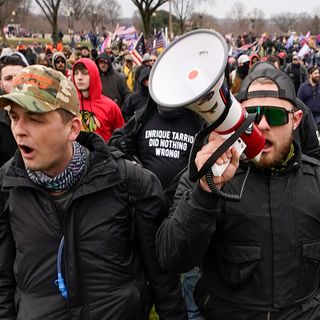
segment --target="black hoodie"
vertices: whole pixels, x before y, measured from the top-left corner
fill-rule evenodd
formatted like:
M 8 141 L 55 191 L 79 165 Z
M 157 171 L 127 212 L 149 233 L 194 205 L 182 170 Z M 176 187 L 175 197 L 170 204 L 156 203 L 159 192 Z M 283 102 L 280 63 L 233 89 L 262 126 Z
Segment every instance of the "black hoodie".
M 125 78 L 118 72 L 113 68 L 111 57 L 105 53 L 100 53 L 95 61 L 98 67 L 101 80 L 102 84 L 102 93 L 116 102 L 121 109 L 125 99 L 129 93 L 129 89 L 127 87 Z M 100 70 L 98 62 L 99 60 L 103 60 L 107 62 L 109 66 L 107 71 L 103 72 Z
M 122 108 L 122 113 L 125 120 L 126 121 L 128 121 L 133 114 L 138 110 L 142 108 L 147 102 L 149 95 L 149 90 L 148 85 L 143 85 L 142 81 L 149 78 L 150 71 L 150 67 L 145 67 L 141 72 L 138 79 L 138 90 L 130 94 L 125 101 Z

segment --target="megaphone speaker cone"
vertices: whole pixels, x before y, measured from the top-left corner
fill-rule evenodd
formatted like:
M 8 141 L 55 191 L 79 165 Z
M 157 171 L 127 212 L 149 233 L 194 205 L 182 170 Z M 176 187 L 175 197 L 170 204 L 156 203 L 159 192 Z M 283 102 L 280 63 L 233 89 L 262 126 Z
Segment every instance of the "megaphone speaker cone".
M 201 29 L 193 31 L 181 36 L 168 46 L 162 53 L 152 67 L 149 79 L 149 88 L 150 94 L 154 101 L 160 105 L 176 107 L 184 106 L 194 102 L 210 91 L 223 75 L 227 64 L 227 60 L 228 52 L 227 45 L 223 37 L 215 31 Z

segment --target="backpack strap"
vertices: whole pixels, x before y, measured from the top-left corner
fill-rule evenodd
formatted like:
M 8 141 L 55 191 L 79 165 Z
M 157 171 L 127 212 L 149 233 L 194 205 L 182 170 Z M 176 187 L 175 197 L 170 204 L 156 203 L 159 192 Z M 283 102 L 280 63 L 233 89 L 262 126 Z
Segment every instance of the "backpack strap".
M 12 162 L 12 158 L 9 160 L 1 167 L 0 172 L 0 182 L 1 188 L 0 193 L 1 191 L 0 203 L 0 207 L 2 211 L 0 211 L 0 215 L 1 215 L 5 212 L 8 207 L 8 205 L 9 191 L 5 190 L 2 189 L 2 185 L 5 174 Z
M 117 163 L 121 177 L 123 178 L 127 186 L 128 194 L 128 202 L 130 218 L 131 223 L 130 226 L 130 241 L 134 240 L 135 218 L 135 213 L 136 209 L 135 206 L 138 200 L 138 196 L 142 183 L 142 179 L 141 170 L 139 170 L 140 165 L 133 161 L 126 159 L 126 155 L 119 150 L 112 151 L 111 153 Z

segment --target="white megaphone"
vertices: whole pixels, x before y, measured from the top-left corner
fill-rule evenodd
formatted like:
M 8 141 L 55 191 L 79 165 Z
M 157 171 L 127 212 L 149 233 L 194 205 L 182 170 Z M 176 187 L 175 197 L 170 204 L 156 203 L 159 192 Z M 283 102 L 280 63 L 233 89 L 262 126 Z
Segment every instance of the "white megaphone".
M 169 45 L 162 53 L 156 61 L 151 70 L 149 81 L 149 88 L 150 94 L 154 101 L 160 105 L 169 108 L 175 108 L 183 106 L 192 110 L 204 118 L 208 124 L 219 123 L 215 131 L 222 135 L 229 135 L 237 130 L 248 116 L 247 112 L 234 97 L 229 90 L 227 81 L 225 75 L 225 71 L 227 66 L 228 52 L 227 44 L 221 34 L 214 31 L 204 29 L 200 29 L 182 35 Z M 251 124 L 250 128 L 240 136 L 246 146 L 244 152 L 247 159 L 258 161 L 265 143 L 265 139 L 255 124 Z

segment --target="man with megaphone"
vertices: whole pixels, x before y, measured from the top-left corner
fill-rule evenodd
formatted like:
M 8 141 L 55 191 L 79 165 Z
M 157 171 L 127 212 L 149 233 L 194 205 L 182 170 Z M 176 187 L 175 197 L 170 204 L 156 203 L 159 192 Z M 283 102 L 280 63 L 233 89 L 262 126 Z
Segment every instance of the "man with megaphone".
M 195 287 L 194 298 L 204 319 L 220 320 L 277 319 L 315 320 L 320 318 L 320 298 L 319 294 L 320 274 L 320 161 L 302 154 L 299 144 L 293 138 L 293 133 L 299 126 L 302 116 L 293 85 L 289 77 L 281 71 L 262 68 L 249 74 L 242 104 L 249 114 L 255 113 L 255 123 L 265 139 L 260 159 L 252 164 L 247 161 L 239 160 L 239 154 L 234 147 L 226 151 L 217 159 L 216 164 L 225 164 L 226 168 L 222 175 L 213 177 L 216 188 L 228 193 L 236 193 L 240 188 L 248 167 L 252 167 L 247 176 L 241 200 L 237 202 L 231 201 L 212 192 L 205 176 L 192 185 L 187 175 L 182 177 L 176 196 L 182 198 L 158 230 L 157 239 L 158 258 L 163 268 L 183 273 L 199 263 L 201 267 L 201 278 Z M 196 155 L 195 163 L 199 171 L 210 156 L 220 147 L 224 139 L 214 131 L 209 137 L 208 142 Z

